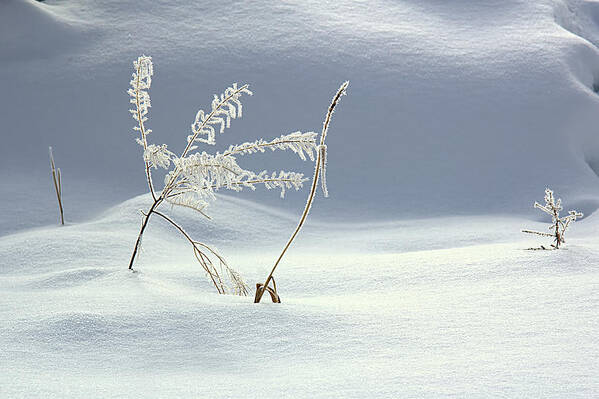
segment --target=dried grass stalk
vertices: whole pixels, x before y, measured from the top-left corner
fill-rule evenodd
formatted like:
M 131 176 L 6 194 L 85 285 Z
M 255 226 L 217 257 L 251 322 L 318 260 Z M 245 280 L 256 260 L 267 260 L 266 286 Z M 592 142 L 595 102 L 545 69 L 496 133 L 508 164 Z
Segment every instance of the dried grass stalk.
M 295 238 L 298 234 L 306 220 L 314 199 L 319 178 L 322 174 L 321 181 L 324 195 L 328 197 L 328 191 L 326 187 L 326 180 L 325 176 L 326 166 L 326 147 L 325 142 L 331 118 L 335 108 L 339 101 L 340 97 L 346 94 L 346 90 L 350 81 L 346 81 L 339 88 L 330 105 L 324 122 L 320 139 L 320 144 L 318 147 L 317 158 L 315 162 L 315 169 L 310 192 L 305 207 L 298 224 L 275 263 L 270 273 L 263 284 L 257 283 L 254 303 L 259 303 L 265 291 L 268 291 L 271 295 L 271 299 L 276 303 L 281 303 L 274 281 L 273 275 L 276 269 Z M 273 280 L 273 289 L 268 285 Z
M 62 199 L 61 171 L 60 168 L 56 168 L 51 145 L 49 148 L 49 155 L 52 175 L 53 181 L 54 186 L 57 197 L 59 210 L 60 214 L 61 225 L 64 225 L 64 213 Z

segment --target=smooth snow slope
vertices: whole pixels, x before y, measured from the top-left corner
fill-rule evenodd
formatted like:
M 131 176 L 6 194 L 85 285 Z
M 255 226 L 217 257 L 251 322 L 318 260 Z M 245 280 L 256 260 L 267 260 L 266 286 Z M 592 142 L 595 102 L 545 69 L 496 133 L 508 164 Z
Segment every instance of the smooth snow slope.
M 52 188 L 48 178 L 47 147 L 52 144 L 64 175 L 67 218 L 82 220 L 77 212 L 85 202 L 92 213 L 146 191 L 139 150 L 134 140 L 126 93 L 133 59 L 143 53 L 153 56 L 156 68 L 149 125 L 154 131 L 152 139 L 180 152 L 195 112 L 233 81 L 248 82 L 256 94 L 245 102 L 245 116 L 220 138 L 216 149 L 258 137 L 268 138 L 298 130 L 319 130 L 331 96 L 342 81 L 350 79 L 350 88 L 333 120 L 329 142 L 329 179 L 332 198 L 314 207 L 314 217 L 361 221 L 446 215 L 525 212 L 547 185 L 569 201 L 586 204 L 587 214 L 597 208 L 599 143 L 595 131 L 599 121 L 598 100 L 593 90 L 599 77 L 597 2 L 568 0 L 400 1 L 179 1 L 49 0 L 41 4 L 31 0 L 5 0 L 0 3 L 0 99 L 2 144 L 0 148 L 1 196 L 6 199 L 0 210 L 0 231 L 7 232 L 54 222 Z M 242 159 L 243 164 L 258 169 L 297 168 L 311 174 L 312 167 L 281 154 Z M 306 195 L 293 193 L 285 204 L 275 194 L 251 193 L 254 200 L 299 210 Z M 29 209 L 39 209 L 32 218 Z
M 283 303 L 253 305 L 251 297 L 218 296 L 193 260 L 190 250 L 170 226 L 153 219 L 134 273 L 125 270 L 137 224 L 133 215 L 150 200 L 146 195 L 120 205 L 91 222 L 61 227 L 46 227 L 3 237 L 0 241 L 0 396 L 10 398 L 195 398 L 199 397 L 222 398 L 463 398 L 591 398 L 598 392 L 599 356 L 596 337 L 598 327 L 599 281 L 597 234 L 599 225 L 596 215 L 574 225 L 564 251 L 525 251 L 541 241 L 517 233 L 521 220 L 486 217 L 460 217 L 369 226 L 308 224 L 276 275 Z M 264 278 L 294 221 L 287 215 L 230 198 L 219 198 L 221 206 L 212 223 L 189 215 L 184 224 L 196 238 L 215 243 L 251 285 Z M 227 223 L 241 214 L 249 224 Z M 541 224 L 531 222 L 524 227 L 543 228 Z M 182 210 L 173 214 L 177 219 L 186 215 Z

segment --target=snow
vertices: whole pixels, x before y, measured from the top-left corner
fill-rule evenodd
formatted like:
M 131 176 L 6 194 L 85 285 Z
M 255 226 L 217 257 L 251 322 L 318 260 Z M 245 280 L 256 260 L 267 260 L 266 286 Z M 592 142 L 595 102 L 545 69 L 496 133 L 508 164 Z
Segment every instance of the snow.
M 566 250 L 528 251 L 524 249 L 540 243 L 517 233 L 518 219 L 460 217 L 446 220 L 393 223 L 368 228 L 369 240 L 380 247 L 362 248 L 343 239 L 363 240 L 346 232 L 364 230 L 359 226 L 310 225 L 277 274 L 283 305 L 253 304 L 249 297 L 218 296 L 193 260 L 189 249 L 169 225 L 156 221 L 149 229 L 135 274 L 125 270 L 137 226 L 134 211 L 151 199 L 147 196 L 134 199 L 88 223 L 38 229 L 6 236 L 0 241 L 0 258 L 9 259 L 0 276 L 2 293 L 1 360 L 4 371 L 0 378 L 1 396 L 12 397 L 207 397 L 467 397 L 590 397 L 598 390 L 596 337 L 599 270 L 595 261 L 599 249 L 590 237 L 599 227 L 594 217 L 575 226 Z M 239 200 L 219 199 L 226 212 L 214 216 L 213 227 L 199 219 L 187 221 L 196 238 L 210 233 L 227 259 L 251 284 L 263 279 L 293 222 Z M 222 216 L 231 221 L 240 212 L 255 222 L 238 228 L 220 221 Z M 269 232 L 271 224 L 278 229 L 270 246 L 253 247 Z M 496 232 L 490 243 L 480 239 Z M 405 249 L 407 237 L 416 247 Z
M 87 190 L 89 178 L 102 187 L 120 191 L 104 199 L 90 194 L 85 199 L 103 209 L 145 192 L 125 91 L 132 73 L 131 62 L 142 54 L 151 55 L 155 64 L 149 125 L 153 130 L 152 144 L 165 144 L 176 154 L 183 149 L 194 115 L 233 82 L 248 83 L 255 94 L 244 105 L 244 117 L 217 140 L 216 152 L 230 145 L 259 138 L 269 139 L 296 131 L 319 131 L 331 96 L 344 80 L 350 80 L 350 87 L 333 120 L 328 141 L 332 200 L 314 208 L 317 216 L 336 221 L 353 212 L 374 220 L 429 216 L 521 212 L 539 189 L 549 186 L 567 198 L 599 196 L 596 173 L 599 143 L 591 128 L 599 123 L 595 85 L 599 61 L 593 42 L 599 40 L 592 18 L 596 3 L 587 1 L 513 0 L 457 1 L 449 5 L 439 1 L 235 2 L 161 2 L 144 0 L 131 4 L 112 0 L 47 1 L 9 0 L 0 5 L 0 24 L 17 30 L 25 45 L 13 44 L 13 35 L 2 36 L 2 54 L 11 54 L 0 64 L 4 132 L 0 156 L 0 167 L 4 180 L 20 173 L 20 179 L 47 179 L 47 147 L 52 145 L 68 186 L 75 192 Z M 244 159 L 246 168 L 275 170 L 294 167 L 309 174 L 312 168 L 283 154 Z M 278 207 L 301 206 L 305 197 L 296 194 L 284 203 L 270 193 L 246 196 Z M 439 203 L 433 193 L 443 191 L 446 201 Z M 26 46 L 43 45 L 44 52 Z M 33 22 L 17 25 L 16 18 Z M 380 206 L 371 206 L 374 197 Z M 37 194 L 49 191 L 40 187 Z
M 371 1 L 210 1 L 2 0 L 0 4 L 0 342 L 0 398 L 139 397 L 270 397 L 377 398 L 499 397 L 588 398 L 599 392 L 599 320 L 598 219 L 599 195 L 599 111 L 599 2 L 589 0 Z M 206 151 L 221 151 L 236 143 L 269 140 L 297 131 L 319 131 L 332 96 L 343 80 L 351 84 L 337 108 L 327 138 L 328 199 L 319 192 L 308 221 L 275 275 L 283 304 L 252 304 L 252 297 L 218 296 L 177 231 L 159 218 L 151 219 L 134 274 L 126 270 L 140 222 L 140 210 L 150 206 L 140 148 L 136 143 L 126 92 L 134 60 L 143 53 L 154 57 L 150 142 L 180 154 L 195 114 L 232 83 L 249 84 L 254 95 L 244 102 L 244 114 Z M 296 224 L 307 193 L 291 191 L 284 202 L 267 189 L 240 195 L 220 195 L 207 210 L 210 222 L 187 209 L 162 208 L 194 237 L 216 247 L 251 286 L 263 281 Z M 523 228 L 546 231 L 549 222 L 531 206 L 549 186 L 568 209 L 577 209 L 586 215 L 570 227 L 563 250 L 527 251 L 549 241 L 520 233 Z M 313 172 L 314 165 L 283 153 L 240 156 L 241 168 Z M 50 144 L 62 174 L 66 225 L 60 227 L 47 154 Z

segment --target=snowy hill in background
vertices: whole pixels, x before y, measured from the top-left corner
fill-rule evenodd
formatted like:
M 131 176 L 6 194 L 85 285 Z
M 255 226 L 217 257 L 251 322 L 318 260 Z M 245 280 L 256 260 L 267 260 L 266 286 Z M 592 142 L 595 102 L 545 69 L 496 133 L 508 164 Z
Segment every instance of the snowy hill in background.
M 350 79 L 350 88 L 334 118 L 329 139 L 329 180 L 332 198 L 314 206 L 314 217 L 357 221 L 399 219 L 450 214 L 527 213 L 546 185 L 552 187 L 571 206 L 589 213 L 597 209 L 599 192 L 599 141 L 595 131 L 599 121 L 599 99 L 592 89 L 599 86 L 598 27 L 599 4 L 591 1 L 512 0 L 460 1 L 391 1 L 175 2 L 94 0 L 62 1 L 3 0 L 0 4 L 0 107 L 2 111 L 0 159 L 1 193 L 5 200 L 0 219 L 17 218 L 28 227 L 54 222 L 52 189 L 48 174 L 47 148 L 50 144 L 63 171 L 66 213 L 80 221 L 79 208 L 88 207 L 90 215 L 146 191 L 139 150 L 134 140 L 126 93 L 133 59 L 143 53 L 153 56 L 156 68 L 149 125 L 154 131 L 152 141 L 180 152 L 197 108 L 208 108 L 211 97 L 234 81 L 250 83 L 255 95 L 245 101 L 244 118 L 235 122 L 208 152 L 258 137 L 270 138 L 294 131 L 319 131 L 330 98 L 342 80 Z M 279 154 L 242 159 L 243 165 L 257 169 L 297 168 L 311 174 L 311 166 Z M 270 205 L 299 211 L 306 193 L 291 193 L 286 204 L 273 193 L 259 192 L 243 196 Z M 31 208 L 38 209 L 36 221 L 23 222 Z M 16 231 L 3 221 L 0 231 Z

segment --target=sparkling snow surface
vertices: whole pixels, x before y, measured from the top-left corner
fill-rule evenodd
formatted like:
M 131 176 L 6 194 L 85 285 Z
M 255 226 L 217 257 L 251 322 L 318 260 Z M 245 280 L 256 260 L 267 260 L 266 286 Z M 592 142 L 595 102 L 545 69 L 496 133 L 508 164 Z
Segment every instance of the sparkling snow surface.
M 148 204 L 149 196 L 136 198 L 90 222 L 62 227 L 46 227 L 3 237 L 0 243 L 2 306 L 0 332 L 0 392 L 2 397 L 383 397 L 591 397 L 599 390 L 597 345 L 599 286 L 598 248 L 595 239 L 599 224 L 594 216 L 574 226 L 567 249 L 556 251 L 526 251 L 540 241 L 523 239 L 517 232 L 522 220 L 487 217 L 465 217 L 417 221 L 373 226 L 347 225 L 337 226 L 309 225 L 276 276 L 283 303 L 254 305 L 250 297 L 218 296 L 192 258 L 190 250 L 170 226 L 155 219 L 149 230 L 134 274 L 125 269 L 137 227 L 136 210 Z M 208 236 L 251 285 L 263 279 L 293 222 L 280 215 L 238 200 L 222 198 L 213 223 L 191 218 L 186 225 L 196 238 Z M 248 219 L 238 230 L 229 221 L 243 216 Z M 531 222 L 526 227 L 542 228 L 543 224 Z M 174 212 L 179 219 L 188 212 Z M 274 229 L 276 239 L 268 240 Z
M 236 1 L 0 0 L 0 398 L 447 398 L 592 398 L 599 393 L 599 216 L 594 213 L 599 206 L 599 2 L 587 0 L 502 0 Z M 218 139 L 214 152 L 240 142 L 272 138 L 296 131 L 319 131 L 330 98 L 341 82 L 349 78 L 350 86 L 333 119 L 327 144 L 329 200 L 318 196 L 307 224 L 275 275 L 283 303 L 253 305 L 253 297 L 218 296 L 177 231 L 157 217 L 151 220 L 134 273 L 125 270 L 140 224 L 140 210 L 149 206 L 139 145 L 135 144 L 126 91 L 134 61 L 141 53 L 153 56 L 155 67 L 149 122 L 152 143 L 180 152 L 195 113 L 232 82 L 250 83 L 255 95 L 244 103 L 244 116 Z M 259 190 L 243 196 L 221 195 L 208 211 L 214 220 L 203 219 L 189 210 L 164 208 L 194 237 L 217 247 L 251 287 L 263 281 L 294 227 L 308 192 L 290 193 L 283 203 L 276 193 Z M 586 217 L 572 226 L 561 251 L 526 251 L 549 241 L 520 233 L 521 228 L 544 230 L 547 220 L 531 207 L 548 185 L 563 199 L 564 208 L 582 210 Z M 243 157 L 239 164 L 258 170 L 296 169 L 310 175 L 314 166 L 283 153 Z M 66 225 L 60 228 L 47 157 L 49 144 L 63 173 Z

